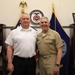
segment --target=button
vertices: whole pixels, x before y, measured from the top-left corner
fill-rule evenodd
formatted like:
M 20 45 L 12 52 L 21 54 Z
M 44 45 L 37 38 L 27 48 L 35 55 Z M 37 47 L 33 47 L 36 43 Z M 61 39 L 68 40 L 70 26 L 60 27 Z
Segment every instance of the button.
M 45 56 L 41 56 L 45 59 L 47 59 L 47 57 Z

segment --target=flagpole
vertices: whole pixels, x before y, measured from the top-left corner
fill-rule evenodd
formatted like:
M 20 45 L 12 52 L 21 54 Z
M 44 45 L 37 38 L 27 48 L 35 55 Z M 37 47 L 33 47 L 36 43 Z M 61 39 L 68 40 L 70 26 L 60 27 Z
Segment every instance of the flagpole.
M 54 6 L 54 1 L 52 4 L 52 12 L 53 12 L 55 16 L 54 21 L 54 30 L 56 30 L 56 16 Z
M 19 5 L 20 6 L 22 7 L 21 11 L 21 15 L 22 13 L 26 13 L 25 12 L 24 8 L 27 7 L 27 2 L 26 2 L 23 0 L 22 0 Z M 14 27 L 13 29 L 16 28 L 18 28 L 16 27 L 20 25 L 20 17 L 17 23 Z
M 27 7 L 27 3 L 25 1 L 21 1 L 20 4 L 20 5 L 22 8 L 21 13 L 22 13 L 26 12 L 24 10 L 25 7 Z

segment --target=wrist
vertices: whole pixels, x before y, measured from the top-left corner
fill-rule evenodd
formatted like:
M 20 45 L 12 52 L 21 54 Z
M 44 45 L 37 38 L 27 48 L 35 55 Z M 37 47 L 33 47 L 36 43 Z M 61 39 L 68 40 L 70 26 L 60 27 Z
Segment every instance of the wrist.
M 55 66 L 60 67 L 60 64 L 55 64 Z
M 8 62 L 8 64 L 11 64 L 13 62 Z

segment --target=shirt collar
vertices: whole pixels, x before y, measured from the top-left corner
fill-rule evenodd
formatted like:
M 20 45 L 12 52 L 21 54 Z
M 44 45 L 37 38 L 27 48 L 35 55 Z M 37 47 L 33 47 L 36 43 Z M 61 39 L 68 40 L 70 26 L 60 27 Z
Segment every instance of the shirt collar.
M 45 36 L 48 35 L 50 36 L 51 34 L 50 35 L 51 29 L 49 28 L 47 33 L 45 33 Z M 39 36 L 43 36 L 43 32 L 41 32 Z
M 31 31 L 32 30 L 30 26 L 28 29 L 26 29 L 22 28 L 21 24 L 19 27 L 20 31 Z

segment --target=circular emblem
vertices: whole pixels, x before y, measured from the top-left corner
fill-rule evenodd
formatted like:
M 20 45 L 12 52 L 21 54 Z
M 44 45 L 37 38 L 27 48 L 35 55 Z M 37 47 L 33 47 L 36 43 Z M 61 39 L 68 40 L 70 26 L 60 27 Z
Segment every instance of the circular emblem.
M 62 57 L 64 57 L 67 51 L 67 46 L 66 42 L 62 39 L 63 44 L 62 51 Z
M 39 24 L 40 20 L 40 18 L 44 16 L 45 15 L 41 12 L 43 11 L 38 10 L 34 10 L 32 11 L 31 11 L 30 15 L 30 19 L 32 24 L 37 24 L 35 25 Z

